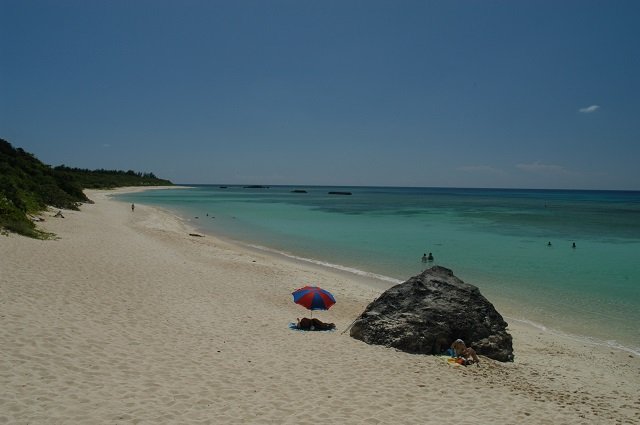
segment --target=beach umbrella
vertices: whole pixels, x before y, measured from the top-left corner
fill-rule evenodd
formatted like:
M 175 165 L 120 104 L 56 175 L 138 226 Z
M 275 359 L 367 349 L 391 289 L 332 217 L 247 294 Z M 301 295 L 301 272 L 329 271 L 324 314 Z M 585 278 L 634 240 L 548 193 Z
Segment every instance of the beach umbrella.
M 310 310 L 312 315 L 313 310 L 327 310 L 336 303 L 334 296 L 329 292 L 317 286 L 305 286 L 296 290 L 292 293 L 294 302 Z

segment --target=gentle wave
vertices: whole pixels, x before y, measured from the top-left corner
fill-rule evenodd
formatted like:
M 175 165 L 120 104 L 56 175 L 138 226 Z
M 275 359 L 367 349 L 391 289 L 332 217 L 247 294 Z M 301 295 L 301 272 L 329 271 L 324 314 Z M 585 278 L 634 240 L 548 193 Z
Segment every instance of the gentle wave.
M 337 264 L 322 261 L 304 257 L 301 257 L 296 255 L 259 245 L 251 244 L 246 244 L 247 246 L 264 251 L 284 256 L 296 260 L 310 263 L 321 266 L 351 273 L 356 275 L 375 279 L 395 284 L 403 283 L 403 281 L 398 279 L 374 273 L 368 272 L 354 268 Z
M 595 346 L 601 346 L 630 353 L 637 356 L 640 356 L 640 347 L 628 347 L 614 340 L 603 340 L 587 336 L 573 334 L 561 331 L 557 329 L 550 328 L 544 325 L 525 319 L 520 319 L 508 316 L 504 316 L 505 319 L 523 324 L 540 330 L 547 333 L 565 338 L 582 343 Z

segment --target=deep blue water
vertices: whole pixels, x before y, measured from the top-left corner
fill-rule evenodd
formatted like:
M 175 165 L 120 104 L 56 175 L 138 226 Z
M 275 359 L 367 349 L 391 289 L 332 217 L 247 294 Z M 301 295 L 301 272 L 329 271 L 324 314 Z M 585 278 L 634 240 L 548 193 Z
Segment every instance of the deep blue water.
M 462 279 L 479 287 L 507 318 L 529 321 L 549 328 L 640 352 L 640 191 L 597 191 L 359 187 L 309 187 L 275 186 L 260 189 L 229 186 L 206 185 L 187 189 L 156 190 L 119 196 L 123 200 L 168 208 L 185 217 L 204 231 L 323 263 L 402 280 L 420 272 L 424 267 L 420 260 L 423 253 L 434 253 L 435 263 L 450 268 Z M 329 191 L 349 191 L 352 195 L 328 195 Z M 296 188 L 308 193 L 291 193 Z

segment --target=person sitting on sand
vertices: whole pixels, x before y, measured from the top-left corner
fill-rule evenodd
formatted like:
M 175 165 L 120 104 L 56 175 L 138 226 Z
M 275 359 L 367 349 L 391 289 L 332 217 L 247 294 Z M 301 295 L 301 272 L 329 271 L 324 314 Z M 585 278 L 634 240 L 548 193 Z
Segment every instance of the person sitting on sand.
M 479 360 L 476 353 L 474 349 L 466 346 L 463 340 L 457 339 L 452 343 L 451 347 L 456 357 L 461 358 L 469 362 L 468 364 L 474 363 L 479 364 Z
M 301 319 L 298 317 L 297 322 L 296 328 L 303 330 L 330 330 L 336 327 L 334 323 L 325 323 L 316 318 L 310 319 L 305 317 Z

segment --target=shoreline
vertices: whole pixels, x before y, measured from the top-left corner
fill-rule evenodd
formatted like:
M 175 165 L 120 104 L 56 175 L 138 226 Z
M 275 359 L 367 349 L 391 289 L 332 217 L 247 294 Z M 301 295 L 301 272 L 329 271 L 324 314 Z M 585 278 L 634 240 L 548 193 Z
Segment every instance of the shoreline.
M 349 267 L 298 256 L 266 247 L 247 243 L 213 234 L 210 230 L 198 228 L 199 232 L 214 238 L 222 240 L 241 249 L 259 252 L 298 265 L 302 264 L 345 275 L 349 279 L 359 281 L 374 290 L 382 292 L 397 284 L 403 283 L 403 280 L 355 269 Z M 635 348 L 626 346 L 614 340 L 610 341 L 603 340 L 590 336 L 569 333 L 531 320 L 518 318 L 501 314 L 508 323 L 515 322 L 534 331 L 541 331 L 559 338 L 567 339 L 576 342 L 620 351 L 639 357 L 640 353 Z M 166 210 L 170 215 L 174 212 Z M 511 304 L 512 308 L 517 305 Z
M 247 241 L 238 240 L 217 234 L 208 227 L 199 225 L 199 221 L 193 221 L 190 216 L 182 216 L 178 213 L 169 209 L 153 206 L 169 214 L 175 215 L 192 227 L 198 232 L 223 241 L 240 249 L 254 251 L 273 256 L 277 259 L 289 261 L 295 265 L 313 265 L 320 269 L 342 274 L 349 279 L 354 279 L 378 291 L 382 292 L 392 286 L 403 282 L 403 280 L 341 265 L 322 261 L 311 258 L 301 257 L 295 254 L 260 245 Z M 565 338 L 580 343 L 618 350 L 640 357 L 640 347 L 626 345 L 616 340 L 605 340 L 594 336 L 568 332 L 548 324 L 539 323 L 527 318 L 520 318 L 500 313 L 509 322 L 517 322 L 532 329 L 547 332 L 561 338 Z M 495 301 L 490 300 L 495 306 L 502 305 L 498 311 L 507 309 L 513 312 L 518 311 L 521 305 L 512 303 L 507 299 L 503 298 Z M 118 193 L 133 193 L 126 188 Z M 471 279 L 463 279 L 467 283 L 475 284 Z M 158 187 L 157 189 L 172 189 L 175 187 Z M 145 191 L 144 188 L 135 192 Z M 185 185 L 180 188 L 190 188 Z
M 65 219 L 56 219 L 48 212 L 43 227 L 57 234 L 58 240 L 38 241 L 12 235 L 0 240 L 2 311 L 0 319 L 0 423 L 261 423 L 310 424 L 328 420 L 339 423 L 441 423 L 444 418 L 463 424 L 504 423 L 629 423 L 640 420 L 640 402 L 637 398 L 640 370 L 639 358 L 604 347 L 589 346 L 516 323 L 509 324 L 517 360 L 506 364 L 484 359 L 479 367 L 452 367 L 437 356 L 413 355 L 356 341 L 342 332 L 381 291 L 345 273 L 252 250 L 210 235 L 198 239 L 188 235 L 195 227 L 169 212 L 141 204 L 132 212 L 126 203 L 110 198 L 115 191 L 87 191 L 95 204 L 84 204 L 79 211 L 65 211 Z M 331 290 L 339 301 L 331 310 L 317 314 L 322 320 L 336 322 L 337 332 L 309 333 L 290 331 L 286 325 L 307 312 L 291 302 L 290 291 L 310 282 Z M 326 409 L 315 408 L 320 400 Z
M 349 279 L 358 280 L 375 290 L 384 291 L 397 284 L 403 283 L 403 280 L 355 269 L 345 266 L 302 257 L 268 248 L 214 235 L 207 230 L 199 230 L 204 234 L 224 240 L 243 249 L 255 250 L 286 260 L 290 261 L 294 264 L 310 264 L 317 267 L 346 275 Z M 520 326 L 524 326 L 536 331 L 540 331 L 551 334 L 559 338 L 565 338 L 577 342 L 617 350 L 637 356 L 640 356 L 640 351 L 636 351 L 636 348 L 626 346 L 614 340 L 612 341 L 601 340 L 591 336 L 568 333 L 556 328 L 547 326 L 528 319 L 522 319 L 501 314 L 508 323 L 517 322 Z M 511 304 L 513 309 L 515 304 Z

